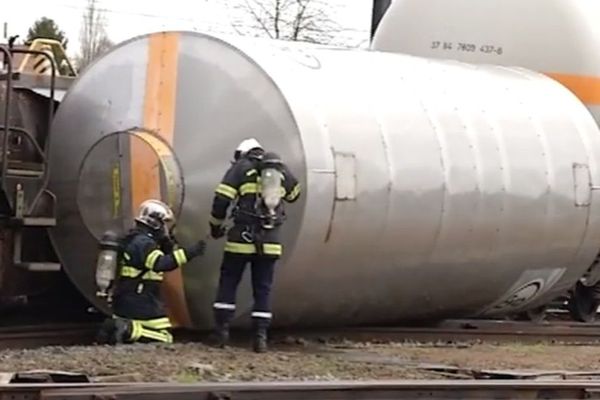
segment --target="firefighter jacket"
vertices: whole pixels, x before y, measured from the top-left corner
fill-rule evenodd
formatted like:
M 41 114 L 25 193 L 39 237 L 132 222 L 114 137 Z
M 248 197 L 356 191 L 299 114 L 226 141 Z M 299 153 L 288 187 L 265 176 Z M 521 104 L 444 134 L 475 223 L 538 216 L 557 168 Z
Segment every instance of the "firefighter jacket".
M 282 256 L 282 246 L 279 240 L 279 231 L 285 215 L 283 201 L 278 205 L 276 212 L 276 225 L 270 229 L 263 229 L 259 216 L 260 212 L 257 200 L 260 195 L 260 173 L 258 169 L 258 162 L 244 156 L 231 166 L 216 189 L 212 207 L 210 223 L 217 226 L 222 225 L 227 216 L 227 211 L 230 205 L 234 204 L 232 214 L 234 225 L 228 232 L 225 252 L 248 255 L 253 254 L 260 254 L 275 257 Z M 284 166 L 282 184 L 284 193 L 282 199 L 289 203 L 295 202 L 300 197 L 301 187 L 294 175 Z
M 118 259 L 119 264 L 118 273 L 114 295 L 113 312 L 120 317 L 137 320 L 155 319 L 166 316 L 166 311 L 160 295 L 160 285 L 162 281 L 164 272 L 176 269 L 204 251 L 204 244 L 200 243 L 184 248 L 179 248 L 165 255 L 165 251 L 172 250 L 172 245 L 162 244 L 166 242 L 160 238 L 156 238 L 153 232 L 143 227 L 139 227 L 134 229 L 121 240 L 121 248 Z

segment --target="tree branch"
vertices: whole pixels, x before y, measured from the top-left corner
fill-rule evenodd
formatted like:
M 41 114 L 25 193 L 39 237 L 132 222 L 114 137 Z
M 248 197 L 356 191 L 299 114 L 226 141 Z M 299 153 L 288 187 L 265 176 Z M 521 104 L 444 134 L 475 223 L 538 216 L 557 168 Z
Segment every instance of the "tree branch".
M 326 43 L 330 42 L 335 33 L 340 31 L 339 26 L 330 17 L 331 6 L 327 2 L 318 0 L 237 0 L 244 4 L 244 14 L 253 21 L 256 30 L 260 31 L 263 35 L 273 39 L 284 39 L 297 41 L 302 40 L 318 43 Z M 237 27 L 233 25 L 236 32 L 241 33 Z
M 254 19 L 254 21 L 258 23 L 260 27 L 269 37 L 269 38 L 273 38 L 273 36 L 270 31 L 268 27 L 261 17 L 259 16 L 253 7 L 249 4 L 248 0 L 244 0 L 246 4 L 247 10 L 251 15 Z M 255 4 L 259 4 L 259 3 L 255 1 Z

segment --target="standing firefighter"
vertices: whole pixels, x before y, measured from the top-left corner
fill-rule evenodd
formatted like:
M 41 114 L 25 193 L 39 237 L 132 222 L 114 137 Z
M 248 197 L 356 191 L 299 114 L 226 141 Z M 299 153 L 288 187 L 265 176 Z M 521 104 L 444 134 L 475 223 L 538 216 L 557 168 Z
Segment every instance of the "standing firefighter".
M 160 293 L 160 288 L 164 272 L 170 271 L 182 266 L 190 260 L 204 252 L 205 244 L 202 240 L 191 246 L 175 249 L 176 245 L 171 233 L 175 223 L 173 212 L 165 203 L 157 200 L 147 200 L 141 204 L 138 215 L 135 219 L 136 227 L 119 240 L 117 258 L 116 278 L 113 290 L 113 317 L 105 321 L 98 338 L 101 343 L 162 342 L 171 343 L 173 339 L 169 330 L 171 326 Z M 100 261 L 97 273 L 100 274 Z
M 229 324 L 235 313 L 236 291 L 247 263 L 251 264 L 254 304 L 252 314 L 254 334 L 254 352 L 266 352 L 267 331 L 271 320 L 270 295 L 275 263 L 282 254 L 282 246 L 279 241 L 279 230 L 283 222 L 284 214 L 282 199 L 290 203 L 296 201 L 300 194 L 300 185 L 276 153 L 265 152 L 255 139 L 247 139 L 236 149 L 234 162 L 217 188 L 213 203 L 210 224 L 212 238 L 219 238 L 225 235 L 224 222 L 229 206 L 235 202 L 232 214 L 234 225 L 229 231 L 227 241 L 225 245 L 218 291 L 213 307 L 216 327 L 216 334 L 221 347 L 227 343 L 229 336 Z

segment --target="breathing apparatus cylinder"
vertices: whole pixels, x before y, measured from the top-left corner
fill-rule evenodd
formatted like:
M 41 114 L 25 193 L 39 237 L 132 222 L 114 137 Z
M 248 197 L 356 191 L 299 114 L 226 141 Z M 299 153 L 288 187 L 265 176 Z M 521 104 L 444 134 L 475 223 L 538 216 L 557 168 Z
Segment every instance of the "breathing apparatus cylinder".
M 101 298 L 106 298 L 109 303 L 112 299 L 112 294 L 111 289 L 116 276 L 119 248 L 118 237 L 113 231 L 106 231 L 100 240 L 98 257 L 96 267 L 96 284 L 98 288 L 96 295 Z
M 280 203 L 285 191 L 282 185 L 283 177 L 281 170 L 282 166 L 282 162 L 280 158 L 277 154 L 269 152 L 264 155 L 261 161 L 260 188 L 260 195 L 262 203 L 262 208 L 266 211 L 266 215 L 263 215 L 263 228 L 268 229 L 273 229 L 277 215 L 276 210 Z

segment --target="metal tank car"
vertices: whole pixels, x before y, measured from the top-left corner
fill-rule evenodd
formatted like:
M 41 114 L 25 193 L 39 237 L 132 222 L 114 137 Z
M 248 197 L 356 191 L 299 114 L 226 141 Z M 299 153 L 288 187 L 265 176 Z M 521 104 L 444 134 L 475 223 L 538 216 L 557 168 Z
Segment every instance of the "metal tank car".
M 234 147 L 249 135 L 281 154 L 305 187 L 301 200 L 288 208 L 288 220 L 284 228 L 284 256 L 278 267 L 274 293 L 274 324 L 281 327 L 368 323 L 398 323 L 406 320 L 498 315 L 544 303 L 571 287 L 595 260 L 600 242 L 600 204 L 592 201 L 592 183 L 599 182 L 600 132 L 588 110 L 570 91 L 546 76 L 520 68 L 482 66 L 373 51 L 345 50 L 283 42 L 220 38 L 189 32 L 161 32 L 128 40 L 101 57 L 77 79 L 62 102 L 52 127 L 50 189 L 60 199 L 52 238 L 67 274 L 91 302 L 104 309 L 106 305 L 95 296 L 94 269 L 98 240 L 105 229 L 124 230 L 140 200 L 158 196 L 171 204 L 179 215 L 178 238 L 185 245 L 205 236 L 213 192 L 230 162 Z M 211 308 L 224 242 L 211 240 L 205 256 L 166 276 L 164 288 L 171 317 L 178 326 L 205 328 L 211 325 Z M 238 318 L 251 311 L 251 297 L 246 281 L 239 296 Z
M 530 0 L 525 2 L 516 0 L 490 1 L 468 0 L 394 0 L 376 29 L 372 42 L 372 50 L 395 52 L 439 59 L 452 59 L 468 62 L 522 67 L 541 72 L 559 82 L 572 91 L 588 107 L 598 123 L 600 120 L 600 59 L 597 54 L 597 49 L 600 45 L 600 33 L 596 22 L 600 19 L 600 3 L 593 0 Z M 600 300 L 600 264 L 595 262 L 571 291 L 568 306 L 574 318 L 584 321 L 594 320 Z M 375 9 L 377 17 L 390 2 L 386 0 L 381 0 Z

